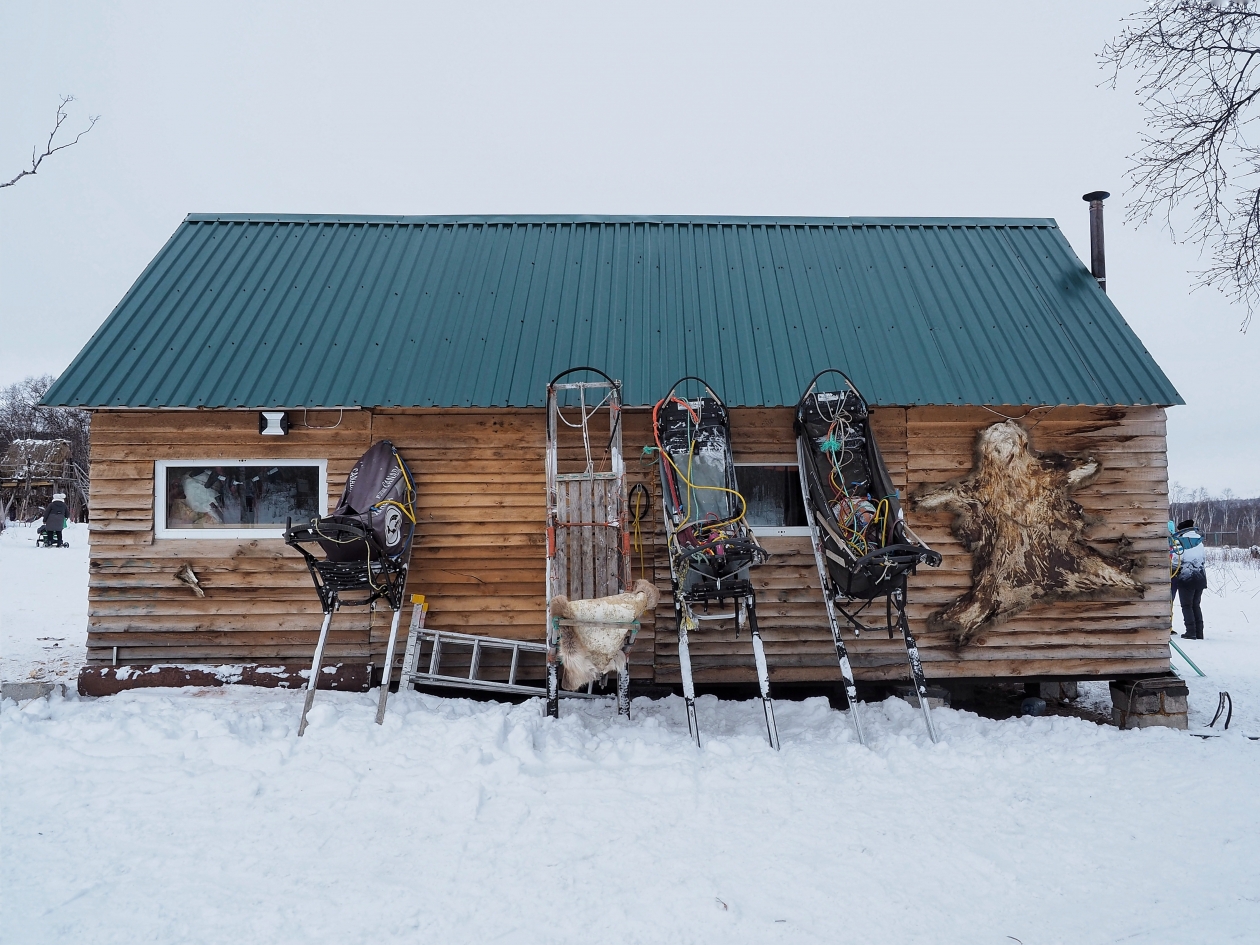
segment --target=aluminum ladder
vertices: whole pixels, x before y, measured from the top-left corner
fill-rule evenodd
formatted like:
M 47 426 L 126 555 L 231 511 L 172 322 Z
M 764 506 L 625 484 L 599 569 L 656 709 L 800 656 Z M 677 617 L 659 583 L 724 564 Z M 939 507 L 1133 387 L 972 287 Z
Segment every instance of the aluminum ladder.
M 496 692 L 516 695 L 547 697 L 548 691 L 545 679 L 537 684 L 519 682 L 517 678 L 523 653 L 537 654 L 545 664 L 548 648 L 548 643 L 514 640 L 425 628 L 428 607 L 423 595 L 412 595 L 413 608 L 403 660 L 399 690 L 415 684 Z M 509 652 L 510 660 L 506 681 L 482 677 L 482 655 L 489 651 Z M 449 651 L 456 651 L 468 657 L 469 672 L 463 675 L 444 673 L 441 665 L 443 657 Z M 611 696 L 594 692 L 594 682 L 583 692 L 561 692 L 561 697 L 603 699 Z M 421 669 L 419 664 L 426 646 L 428 651 L 427 669 Z

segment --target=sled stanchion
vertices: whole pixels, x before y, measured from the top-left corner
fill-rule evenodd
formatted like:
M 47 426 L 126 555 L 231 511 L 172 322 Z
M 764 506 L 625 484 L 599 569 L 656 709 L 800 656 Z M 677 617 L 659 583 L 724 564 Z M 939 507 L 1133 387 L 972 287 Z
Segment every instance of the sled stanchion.
M 394 655 L 397 637 L 397 632 L 401 614 L 401 606 L 393 611 L 381 684 L 381 689 L 375 721 L 378 725 L 383 724 L 392 677 Z
M 630 716 L 630 707 L 629 690 L 630 680 L 629 667 L 628 665 L 618 671 L 617 694 L 618 716 L 625 716 L 628 720 Z
M 678 647 L 681 675 L 689 734 L 694 738 L 697 748 L 701 747 L 700 735 L 695 705 L 695 693 L 690 661 L 687 628 L 680 619 L 678 627 Z
M 853 672 L 847 650 L 840 631 L 825 554 L 825 548 L 815 520 L 811 503 L 807 500 L 804 504 L 807 524 L 811 534 L 811 545 L 820 579 L 822 594 L 848 704 L 851 718 L 859 744 L 866 746 L 866 742 Z M 801 478 L 802 496 L 808 496 L 808 483 L 806 477 L 806 458 L 803 453 L 803 443 L 797 438 L 798 468 Z
M 749 597 L 747 613 L 762 702 L 770 745 L 776 750 L 781 749 L 774 714 L 773 702 L 770 695 L 768 669 L 763 642 L 757 623 L 754 600 Z
M 558 621 L 555 617 L 550 619 L 549 624 L 546 670 L 546 691 L 545 716 L 551 718 L 559 718 L 559 665 L 558 660 L 559 632 Z
M 307 716 L 313 705 L 318 678 L 321 667 L 322 656 L 332 615 L 332 610 L 325 612 L 313 659 L 298 730 L 298 737 L 302 736 L 307 726 Z
M 918 695 L 919 703 L 930 738 L 934 744 L 939 743 L 939 737 L 934 725 L 929 704 L 925 677 L 916 641 L 910 629 L 908 620 L 905 613 L 904 578 L 900 586 L 895 589 L 891 596 L 898 615 L 897 620 L 902 633 L 914 686 Z

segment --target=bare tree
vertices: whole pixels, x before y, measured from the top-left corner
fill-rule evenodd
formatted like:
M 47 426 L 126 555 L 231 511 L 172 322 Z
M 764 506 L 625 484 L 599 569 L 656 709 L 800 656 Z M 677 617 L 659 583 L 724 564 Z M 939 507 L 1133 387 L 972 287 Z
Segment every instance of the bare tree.
M 89 116 L 87 128 L 77 134 L 73 139 L 54 146 L 55 139 L 68 116 L 66 106 L 75 100 L 73 96 L 62 96 L 56 114 L 54 126 L 48 138 L 42 153 L 38 152 L 38 144 L 32 148 L 31 168 L 23 170 L 10 180 L 0 184 L 0 188 L 11 187 L 24 177 L 33 176 L 37 173 L 44 159 L 60 151 L 77 144 L 82 137 L 91 131 L 100 116 Z
M 1128 209 L 1128 219 L 1140 224 L 1159 214 L 1175 238 L 1174 211 L 1185 206 L 1183 237 L 1207 249 L 1211 264 L 1198 274 L 1200 286 L 1212 285 L 1247 307 L 1241 328 L 1245 332 L 1260 297 L 1260 149 L 1251 143 L 1260 91 L 1260 4 L 1255 0 L 1151 0 L 1143 10 L 1126 19 L 1124 29 L 1099 55 L 1103 63 L 1112 67 L 1113 88 L 1126 70 L 1136 73 L 1138 95 L 1146 111 L 1148 128 L 1129 174 L 1137 194 Z
M 1176 523 L 1192 518 L 1209 544 L 1245 547 L 1260 544 L 1260 497 L 1240 498 L 1230 489 L 1223 490 L 1220 498 L 1212 498 L 1206 489 L 1186 490 L 1182 487 L 1179 498 L 1172 498 L 1169 509 L 1169 518 Z
M 40 401 L 55 379 L 50 375 L 29 377 L 0 390 L 0 457 L 4 457 L 15 440 L 55 440 L 68 442 L 70 449 L 69 463 L 55 477 L 66 492 L 75 516 L 86 505 L 90 475 L 90 414 L 86 411 L 65 407 L 42 407 Z M 7 468 L 7 462 L 0 462 L 0 508 L 22 492 L 19 507 L 28 504 L 32 494 L 30 488 L 22 489 L 23 483 L 7 479 L 15 474 Z

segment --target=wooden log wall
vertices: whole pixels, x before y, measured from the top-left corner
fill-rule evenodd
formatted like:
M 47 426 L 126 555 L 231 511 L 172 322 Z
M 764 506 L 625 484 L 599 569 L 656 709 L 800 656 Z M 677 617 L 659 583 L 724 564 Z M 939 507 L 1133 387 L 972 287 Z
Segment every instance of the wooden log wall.
M 375 440 L 391 438 L 416 472 L 420 513 L 409 591 L 428 595 L 432 628 L 538 640 L 544 633 L 544 412 L 540 410 L 377 410 L 312 412 L 283 438 L 259 438 L 253 411 L 97 411 L 93 419 L 92 536 L 88 656 L 91 663 L 109 663 L 117 646 L 119 663 L 300 663 L 309 659 L 320 620 L 319 605 L 302 560 L 279 540 L 153 539 L 154 459 L 327 458 L 331 507 L 354 461 Z M 1036 449 L 1095 454 L 1105 466 L 1097 480 L 1074 496 L 1094 522 L 1086 535 L 1104 551 L 1126 539 L 1142 563 L 1136 576 L 1150 587 L 1145 598 L 1056 603 L 1033 608 L 959 652 L 946 638 L 926 632 L 926 617 L 970 586 L 970 557 L 952 537 L 947 517 L 906 512 L 919 534 L 945 555 L 945 564 L 910 579 L 910 613 L 929 677 L 1107 676 L 1167 670 L 1169 619 L 1164 526 L 1168 504 L 1163 409 L 1059 407 L 1037 410 L 1026 420 Z M 754 573 L 772 681 L 830 681 L 839 678 L 812 556 L 805 538 L 766 538 L 773 559 Z M 981 408 L 878 408 L 872 419 L 891 474 L 903 494 L 968 472 L 976 432 L 1001 418 Z M 625 412 L 623 442 L 629 481 L 647 484 L 653 500 L 633 562 L 633 576 L 654 579 L 664 594 L 654 619 L 647 618 L 632 654 L 632 677 L 669 684 L 680 681 L 656 463 L 642 449 L 652 443 L 649 410 Z M 786 409 L 734 409 L 733 438 L 737 462 L 795 463 L 790 410 Z M 690 644 L 698 682 L 750 682 L 755 678 L 748 636 L 709 622 Z M 390 613 L 345 609 L 335 618 L 327 652 L 333 661 L 381 663 Z M 866 634 L 847 638 L 859 679 L 888 680 L 906 677 L 901 641 Z M 184 562 L 191 564 L 207 594 L 202 600 L 173 577 Z M 1002 414 L 1021 416 L 1026 408 L 1001 409 Z
M 278 540 L 154 539 L 154 461 L 186 459 L 328 459 L 328 489 L 334 503 L 354 462 L 371 443 L 372 415 L 366 411 L 293 412 L 294 427 L 287 437 L 260 437 L 255 411 L 95 411 L 92 421 L 91 533 L 88 657 L 90 663 L 109 663 L 117 646 L 119 663 L 239 663 L 309 661 L 322 614 L 303 560 Z M 344 609 L 334 623 L 328 643 L 328 660 L 367 660 L 370 616 Z M 191 565 L 206 593 L 203 600 L 173 577 L 184 562 Z
M 93 420 L 93 502 L 88 662 L 110 663 L 118 646 L 118 663 L 300 663 L 310 659 L 322 614 L 303 560 L 279 539 L 154 539 L 154 459 L 327 458 L 330 509 L 340 494 L 351 466 L 372 441 L 390 438 L 403 454 L 416 476 L 419 512 L 408 592 L 425 594 L 431 605 L 428 627 L 535 641 L 544 637 L 545 411 L 425 410 L 346 411 L 338 426 L 339 411 L 311 411 L 304 424 L 293 411 L 294 425 L 286 438 L 259 437 L 253 411 L 98 411 Z M 327 650 L 329 660 L 382 663 L 388 635 L 389 610 L 345 608 L 334 617 Z M 653 677 L 653 615 L 647 615 L 632 653 L 631 670 L 636 680 Z M 654 501 L 643 548 L 635 553 L 634 576 L 654 580 L 659 502 Z M 654 483 L 639 458 L 648 419 L 638 416 L 639 434 L 627 435 L 628 481 Z M 191 565 L 207 595 L 199 599 L 173 576 L 185 562 Z
M 1085 535 L 1100 550 L 1113 553 L 1123 541 L 1141 562 L 1134 575 L 1149 588 L 1144 598 L 1116 595 L 1041 605 L 996 626 L 973 645 L 957 650 L 945 634 L 927 632 L 927 617 L 970 588 L 970 556 L 950 531 L 950 515 L 917 513 L 905 501 L 907 518 L 917 534 L 945 556 L 941 569 L 922 568 L 909 580 L 908 611 L 928 677 L 940 679 L 1051 676 L 1079 678 L 1168 671 L 1170 619 L 1166 541 L 1167 483 L 1164 410 L 1157 407 L 1059 407 L 1035 410 L 1026 420 L 1035 450 L 1095 455 L 1104 468 L 1096 480 L 1073 495 L 1092 524 Z M 752 573 L 759 592 L 758 613 L 773 681 L 839 680 L 813 555 L 807 538 L 767 538 L 762 541 L 774 557 Z M 970 472 L 977 432 L 1004 417 L 980 407 L 877 408 L 872 414 L 872 426 L 893 481 L 904 496 Z M 736 462 L 796 463 L 790 409 L 732 410 L 732 437 Z M 746 633 L 736 640 L 733 624 L 710 624 L 689 643 L 696 679 L 708 682 L 753 682 L 752 656 Z M 859 680 L 908 679 L 903 643 L 881 634 L 844 635 Z M 663 603 L 657 614 L 657 682 L 678 683 L 677 640 Z M 883 624 L 883 607 L 877 605 L 862 619 Z M 999 413 L 1017 418 L 1029 412 L 1027 407 L 1003 407 Z

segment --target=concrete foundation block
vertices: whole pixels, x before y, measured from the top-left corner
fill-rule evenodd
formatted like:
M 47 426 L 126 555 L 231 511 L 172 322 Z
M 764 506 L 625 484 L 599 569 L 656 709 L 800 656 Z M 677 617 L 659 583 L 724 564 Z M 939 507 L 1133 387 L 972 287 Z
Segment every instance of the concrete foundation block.
M 1125 716 L 1124 712 L 1117 708 L 1113 707 L 1112 720 L 1115 725 L 1124 729 L 1140 729 L 1150 727 L 1165 727 L 1183 730 L 1188 730 L 1188 714 L 1180 713 Z
M 1188 700 L 1187 696 L 1170 695 L 1165 695 L 1164 700 L 1164 711 L 1171 713 L 1179 713 L 1184 714 L 1188 712 Z
M 929 710 L 951 706 L 951 694 L 949 690 L 939 686 L 926 686 Z M 913 685 L 896 686 L 893 691 L 895 695 L 917 708 L 919 707 L 919 699 L 916 689 Z
M 1123 729 L 1155 727 L 1166 727 L 1184 730 L 1188 728 L 1188 689 L 1184 681 L 1174 676 L 1135 680 L 1117 680 L 1110 685 L 1113 708 L 1112 718 L 1114 724 Z
M 65 685 L 61 683 L 43 682 L 16 682 L 0 684 L 0 699 L 11 699 L 19 703 L 48 696 L 55 690 L 59 690 L 63 696 L 66 690 Z

